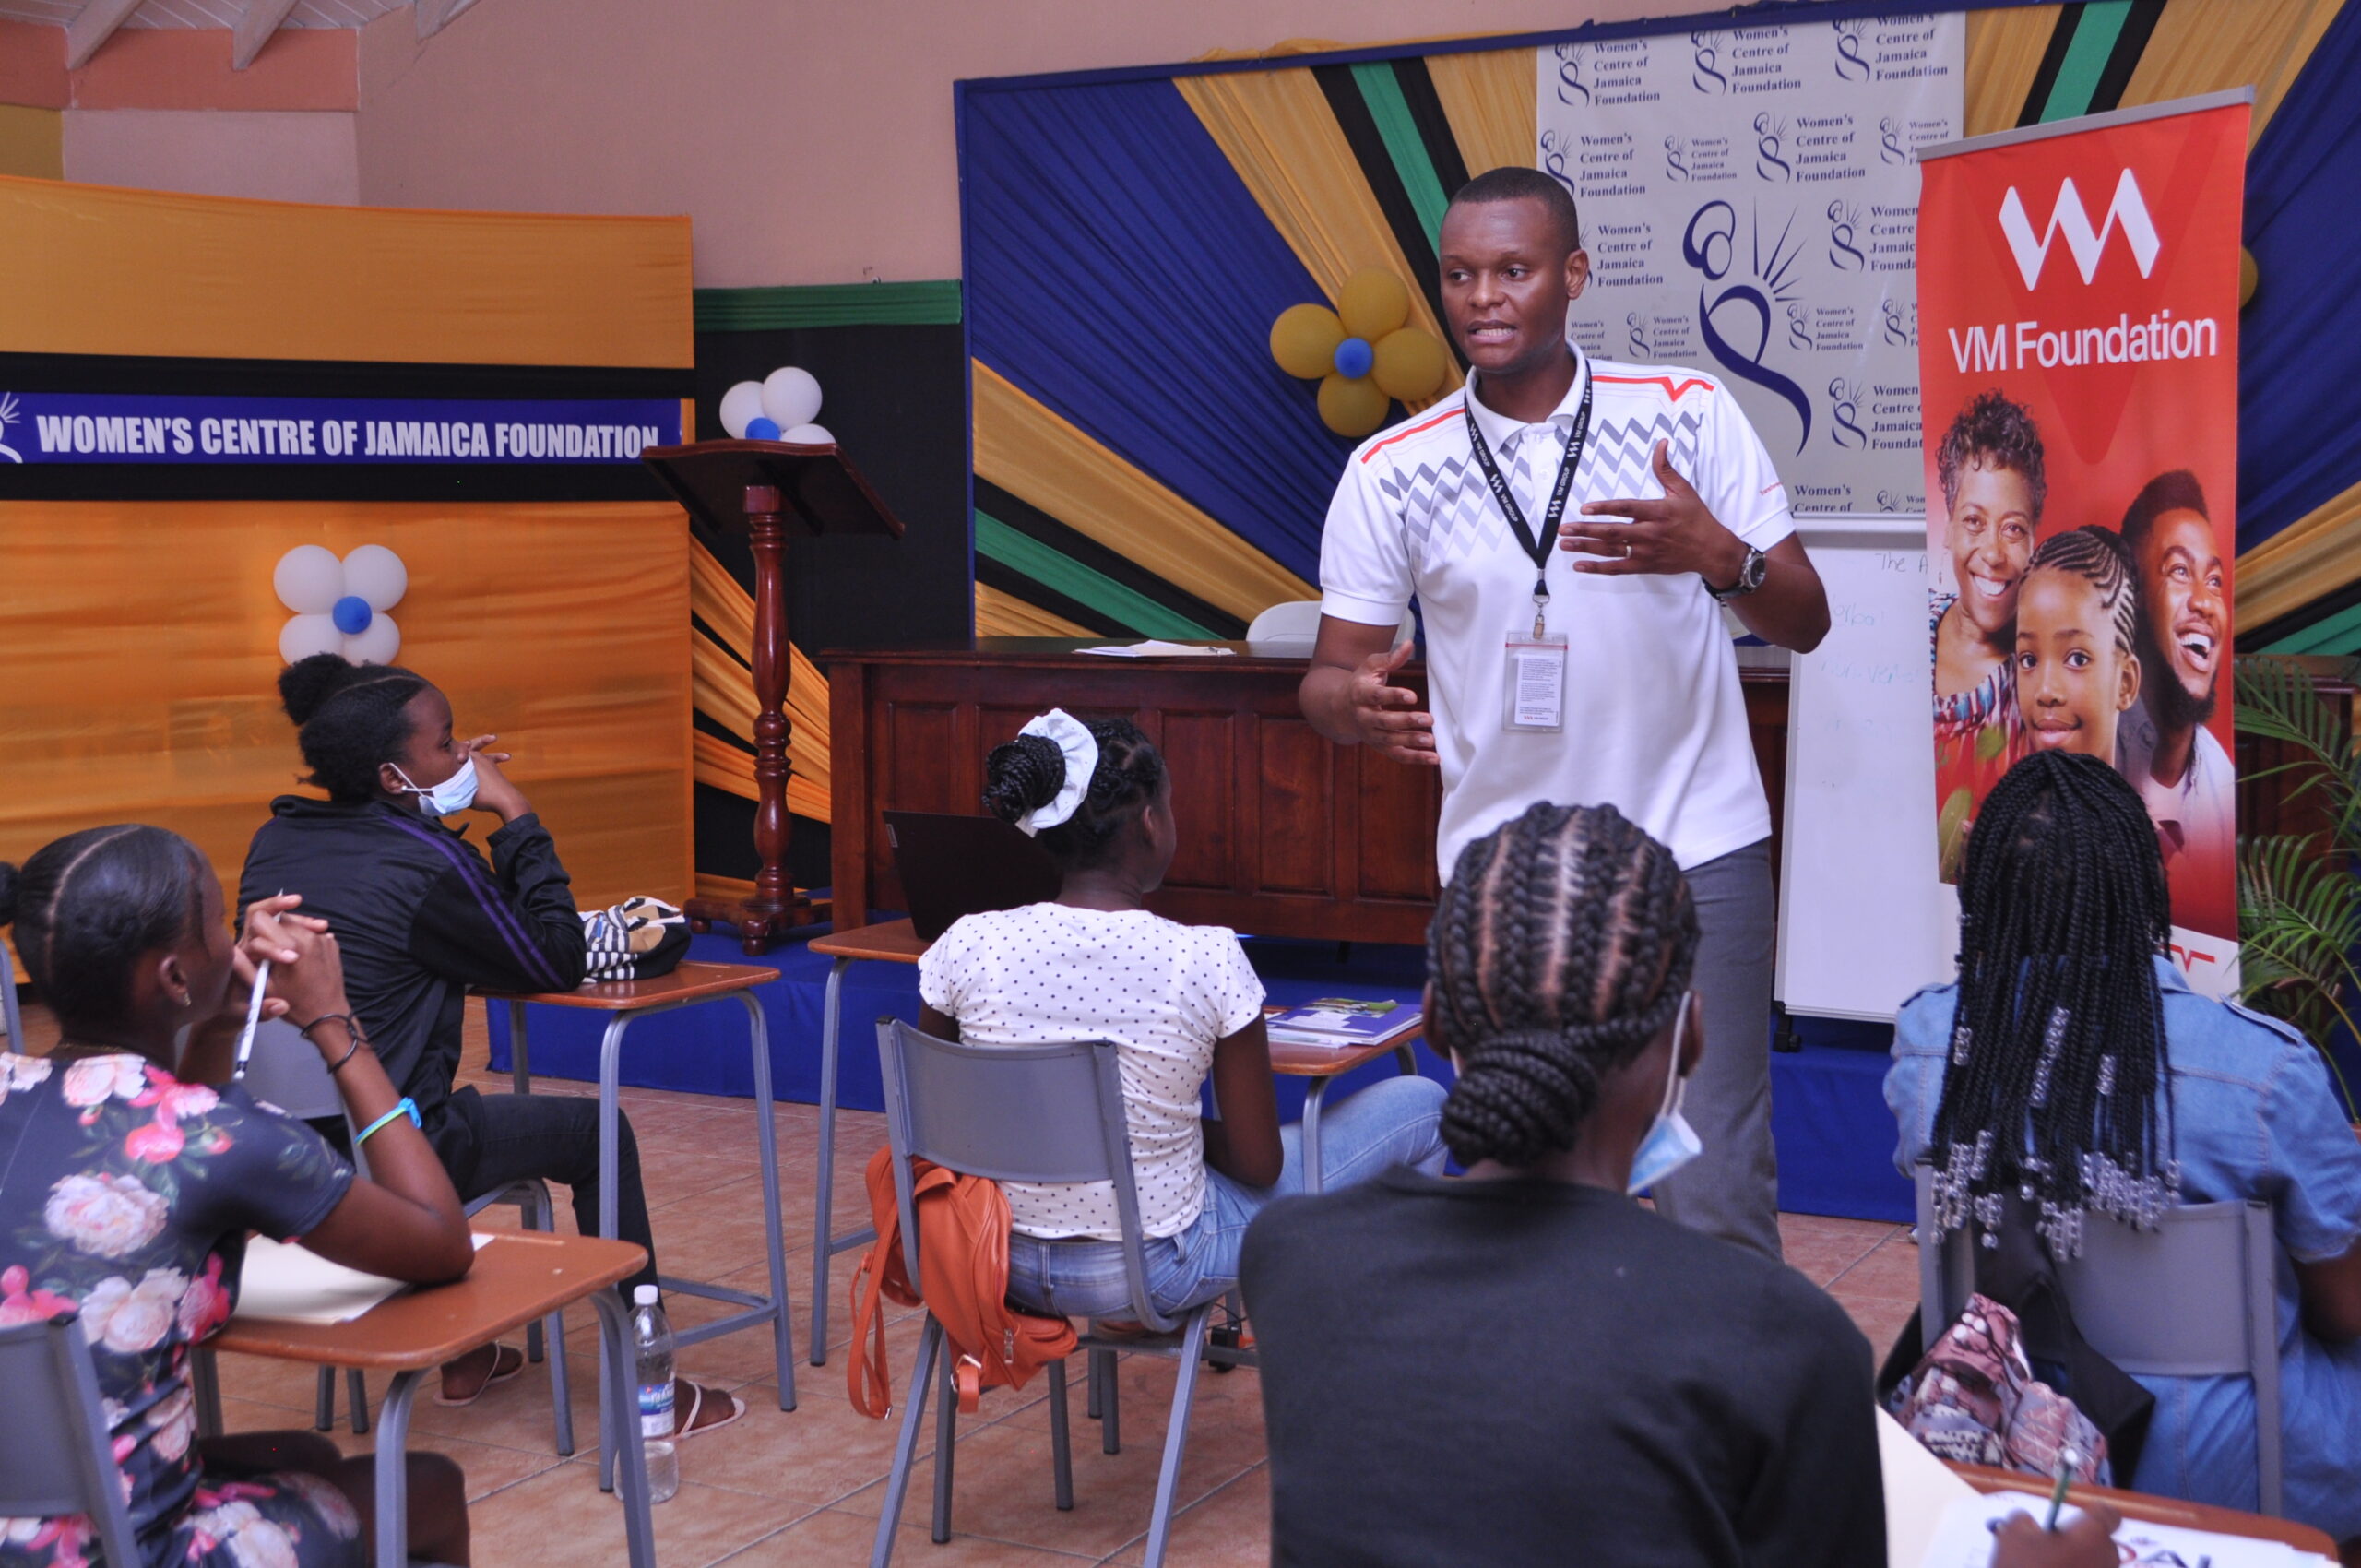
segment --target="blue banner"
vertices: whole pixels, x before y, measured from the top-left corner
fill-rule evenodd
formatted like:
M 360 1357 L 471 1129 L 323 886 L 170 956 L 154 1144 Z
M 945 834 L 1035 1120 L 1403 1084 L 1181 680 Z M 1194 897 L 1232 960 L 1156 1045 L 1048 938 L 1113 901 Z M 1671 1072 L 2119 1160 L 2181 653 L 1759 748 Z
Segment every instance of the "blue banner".
M 670 399 L 494 400 L 0 393 L 0 464 L 296 465 L 376 465 L 636 464 L 643 447 L 680 443 L 682 405 Z

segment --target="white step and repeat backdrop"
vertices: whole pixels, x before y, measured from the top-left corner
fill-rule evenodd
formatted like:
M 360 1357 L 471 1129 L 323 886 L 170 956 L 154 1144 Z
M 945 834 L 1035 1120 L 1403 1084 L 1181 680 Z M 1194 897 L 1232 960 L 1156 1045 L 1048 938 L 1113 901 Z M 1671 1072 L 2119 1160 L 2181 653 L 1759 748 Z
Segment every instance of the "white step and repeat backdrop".
M 1570 42 L 1538 50 L 1538 164 L 1574 194 L 1592 265 L 1591 283 L 1572 308 L 1569 332 L 1586 352 L 1608 359 L 1701 368 L 1730 384 L 1779 467 L 1797 512 L 1905 514 L 1924 507 L 1915 257 L 1918 175 L 1912 150 L 1961 137 L 1964 16 L 1956 12 Z

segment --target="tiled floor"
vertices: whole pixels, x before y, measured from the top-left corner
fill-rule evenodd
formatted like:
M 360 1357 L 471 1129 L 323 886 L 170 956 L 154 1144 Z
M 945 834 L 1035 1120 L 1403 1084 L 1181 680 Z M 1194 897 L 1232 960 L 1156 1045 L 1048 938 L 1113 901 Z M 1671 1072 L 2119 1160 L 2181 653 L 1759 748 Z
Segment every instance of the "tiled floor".
M 681 1492 L 655 1512 L 659 1557 L 668 1568 L 803 1568 L 866 1562 L 875 1530 L 895 1427 L 854 1413 L 844 1381 L 850 1324 L 841 1296 L 856 1254 L 840 1256 L 827 1367 L 797 1361 L 798 1409 L 781 1413 L 765 1334 L 742 1332 L 682 1351 L 682 1373 L 734 1391 L 750 1408 L 736 1426 L 682 1445 Z M 1074 1391 L 1074 1508 L 1052 1507 L 1045 1378 L 1022 1394 L 996 1392 L 960 1427 L 952 1542 L 936 1548 L 927 1533 L 931 1466 L 916 1469 L 899 1538 L 902 1562 L 931 1565 L 1138 1563 L 1160 1455 L 1172 1363 L 1134 1357 L 1122 1363 L 1122 1453 L 1105 1456 Z M 412 1444 L 449 1454 L 468 1472 L 476 1562 L 485 1568 L 580 1568 L 623 1560 L 617 1505 L 594 1485 L 594 1330 L 587 1312 L 568 1318 L 577 1456 L 563 1462 L 552 1454 L 548 1371 L 538 1365 L 463 1411 L 439 1408 L 422 1396 L 414 1413 Z M 666 1272 L 759 1287 L 764 1270 L 751 1104 L 674 1093 L 625 1090 Z M 1246 1372 L 1200 1378 L 1169 1562 L 1180 1568 L 1267 1563 L 1268 1492 L 1256 1378 Z M 1783 1215 L 1787 1261 L 1831 1290 L 1881 1350 L 1916 1301 L 1916 1254 L 1905 1227 Z M 776 1111 L 799 1357 L 807 1325 L 815 1111 L 784 1104 Z M 314 1383 L 307 1369 L 227 1355 L 220 1360 L 226 1420 L 232 1430 L 309 1426 Z M 861 1170 L 884 1136 L 880 1117 L 847 1112 L 839 1122 L 836 1214 L 848 1227 L 865 1223 Z M 481 1004 L 471 1004 L 465 1078 L 492 1091 L 507 1085 L 486 1072 Z M 909 1370 L 918 1323 L 904 1313 L 887 1334 L 896 1387 Z M 697 1322 L 716 1305 L 675 1297 L 677 1322 Z M 30 1042 L 42 1049 L 48 1019 L 36 1008 L 27 1017 Z M 589 1094 L 590 1086 L 543 1079 L 535 1092 Z M 338 1442 L 351 1454 L 372 1449 L 339 1423 Z

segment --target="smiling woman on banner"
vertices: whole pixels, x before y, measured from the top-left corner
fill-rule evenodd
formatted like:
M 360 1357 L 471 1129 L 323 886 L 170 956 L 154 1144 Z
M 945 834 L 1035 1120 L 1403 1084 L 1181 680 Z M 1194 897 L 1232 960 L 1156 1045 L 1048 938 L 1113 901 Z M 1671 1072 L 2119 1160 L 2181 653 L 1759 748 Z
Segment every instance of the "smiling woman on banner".
M 1710 1051 L 1688 1094 L 1704 1155 L 1655 1191 L 1660 1206 L 1684 1222 L 1778 1256 L 1767 1058 L 1774 937 L 1768 806 L 1754 759 L 1723 605 L 1762 639 L 1808 652 L 1830 624 L 1825 593 L 1794 531 L 1782 481 L 1734 398 L 1717 379 L 1687 369 L 1589 361 L 1567 340 L 1567 311 L 1590 277 L 1572 200 L 1560 183 L 1534 169 L 1501 168 L 1472 180 L 1454 198 L 1441 230 L 1442 304 L 1471 371 L 1467 389 L 1361 445 L 1347 463 L 1324 528 L 1321 635 L 1300 693 L 1304 712 L 1332 741 L 1371 743 L 1397 761 L 1442 770 L 1438 863 L 1446 878 L 1461 848 L 1537 801 L 1612 805 L 1671 849 L 1694 890 L 1703 936 L 1696 968 Z M 1412 653 L 1393 636 L 1413 595 L 1423 608 L 1432 712 L 1393 679 Z

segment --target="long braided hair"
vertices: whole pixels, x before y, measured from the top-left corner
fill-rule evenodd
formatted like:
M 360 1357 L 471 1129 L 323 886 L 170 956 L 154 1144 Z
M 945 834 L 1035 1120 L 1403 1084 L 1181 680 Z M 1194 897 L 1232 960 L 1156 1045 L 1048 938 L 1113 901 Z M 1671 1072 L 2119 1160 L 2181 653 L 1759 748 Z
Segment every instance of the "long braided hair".
M 1960 978 L 1948 1070 L 1932 1134 L 1937 1218 L 1946 1231 L 1974 1220 L 1992 1237 L 2010 1195 L 2038 1205 L 2040 1232 L 2061 1257 L 2079 1253 L 2085 1211 L 2094 1210 L 2146 1227 L 2177 1200 L 2179 1170 L 2171 1156 L 2168 1058 L 2153 960 L 2169 937 L 2169 899 L 2157 837 L 2140 796 L 2121 776 L 2097 757 L 2058 751 L 2035 753 L 2016 763 L 1987 796 L 1969 837 L 1962 876 Z
M 1160 754 L 1137 725 L 1120 718 L 1085 721 L 1098 748 L 1098 760 L 1081 803 L 1069 821 L 1043 829 L 1035 838 L 1062 872 L 1095 868 L 1109 860 L 1120 829 L 1135 820 L 1164 786 L 1168 774 Z M 1021 735 L 988 754 L 983 804 L 995 815 L 1011 824 L 1056 799 L 1066 782 L 1066 761 L 1056 742 L 1038 735 Z
M 2129 655 L 2137 651 L 2138 570 L 2130 550 L 2121 536 L 2101 526 L 2086 524 L 2044 540 L 2030 555 L 2026 573 L 2046 569 L 2073 573 L 2087 579 L 2098 594 L 2119 652 Z
M 1608 805 L 1570 807 L 1540 802 L 1462 850 L 1430 927 L 1429 961 L 1433 1016 L 1426 1021 L 1430 1043 L 1459 1057 L 1460 1074 L 1444 1109 L 1442 1135 L 1463 1165 L 1488 1158 L 1518 1168 L 1572 1146 L 1581 1125 L 1596 1106 L 1601 1077 L 1631 1061 L 1671 1022 L 1688 990 L 1700 934 L 1691 892 L 1669 850 Z

